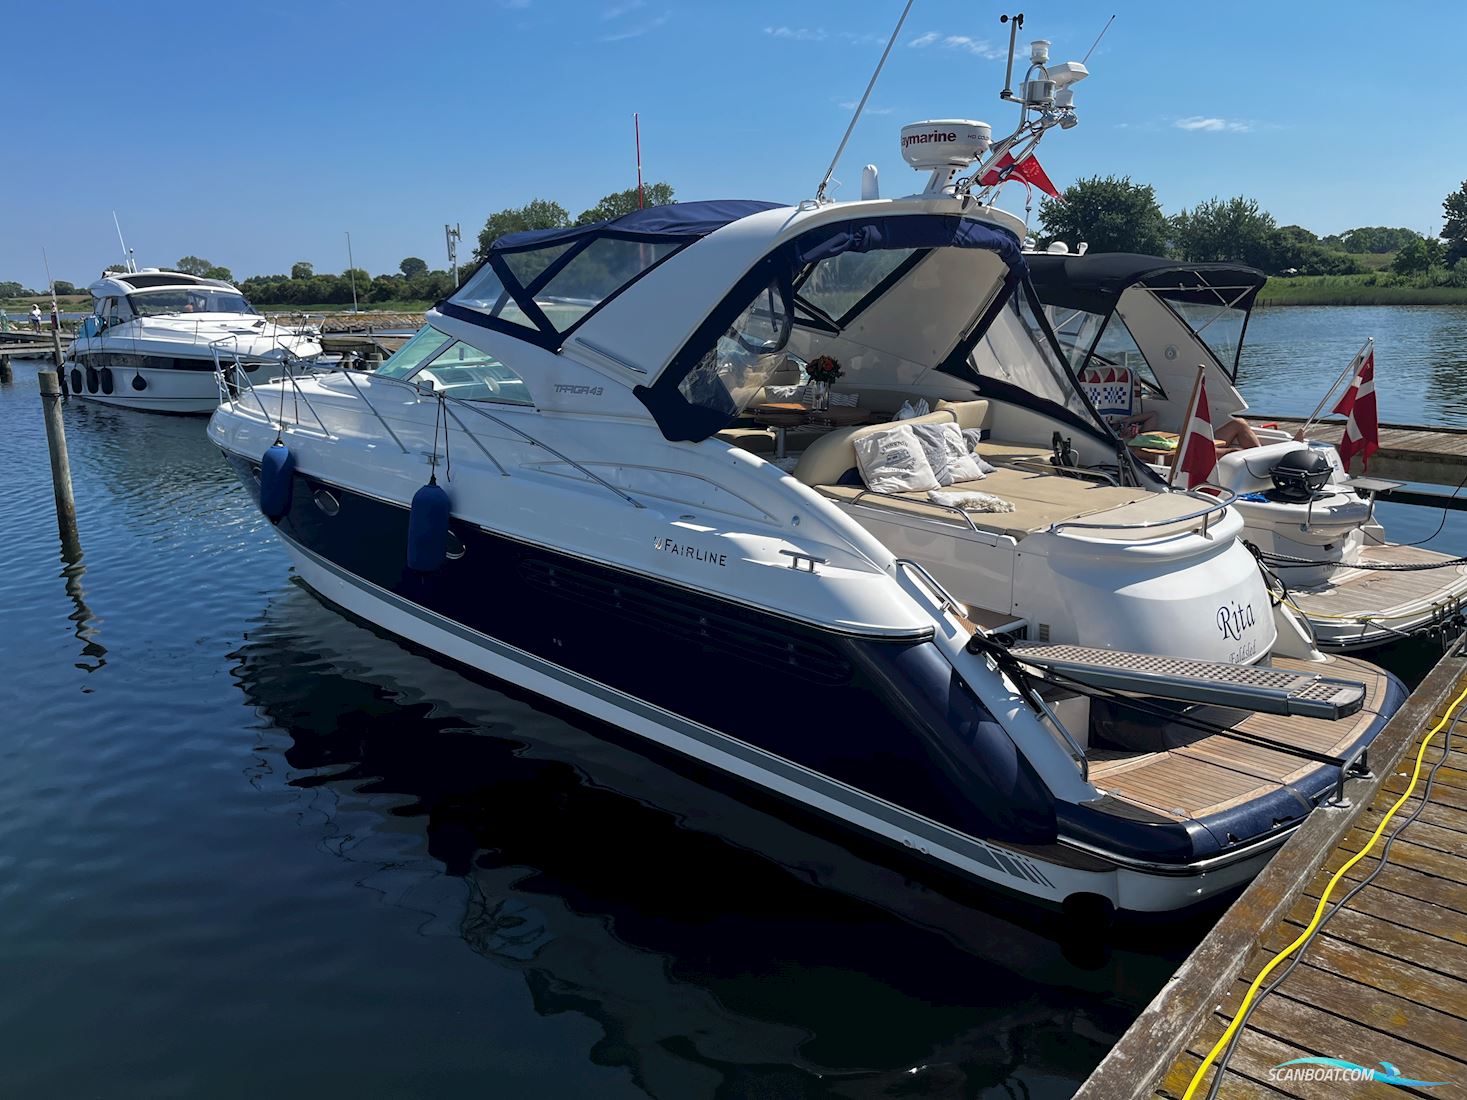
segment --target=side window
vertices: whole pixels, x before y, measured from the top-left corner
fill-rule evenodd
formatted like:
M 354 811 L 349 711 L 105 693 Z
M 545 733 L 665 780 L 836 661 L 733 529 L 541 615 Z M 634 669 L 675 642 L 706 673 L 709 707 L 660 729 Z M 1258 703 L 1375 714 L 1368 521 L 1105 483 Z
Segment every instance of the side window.
M 414 381 L 428 380 L 433 383 L 435 390 L 447 396 L 467 400 L 482 400 L 533 406 L 533 401 L 522 379 L 493 356 L 459 340 L 410 377 Z

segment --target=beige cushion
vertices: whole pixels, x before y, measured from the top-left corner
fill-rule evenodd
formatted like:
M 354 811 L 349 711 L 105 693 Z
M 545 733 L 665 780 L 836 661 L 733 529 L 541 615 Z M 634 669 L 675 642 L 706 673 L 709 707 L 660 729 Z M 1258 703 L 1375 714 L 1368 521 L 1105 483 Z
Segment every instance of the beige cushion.
M 951 402 L 944 400 L 937 401 L 935 411 L 952 411 L 960 428 L 966 429 L 984 427 L 988 418 L 989 404 L 987 400 L 977 400 Z
M 722 441 L 759 454 L 773 454 L 776 448 L 775 433 L 769 428 L 756 428 L 734 427 L 717 432 L 717 438 Z
M 855 439 L 892 428 L 890 422 L 836 430 L 825 434 L 813 442 L 804 452 L 793 473 L 794 477 L 808 485 L 835 484 L 849 470 L 858 465 L 854 445 Z M 941 411 L 900 422 L 912 426 L 927 423 L 954 423 L 954 414 L 950 411 Z

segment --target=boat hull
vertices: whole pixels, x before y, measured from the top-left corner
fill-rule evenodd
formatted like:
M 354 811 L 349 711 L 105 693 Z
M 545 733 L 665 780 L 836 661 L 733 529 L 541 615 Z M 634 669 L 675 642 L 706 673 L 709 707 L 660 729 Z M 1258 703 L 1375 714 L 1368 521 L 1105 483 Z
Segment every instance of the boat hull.
M 75 397 L 111 406 L 131 408 L 146 411 L 193 415 L 210 415 L 220 404 L 220 391 L 212 358 L 189 360 L 171 357 L 134 356 L 130 365 L 97 366 L 93 361 L 94 357 L 83 354 L 64 363 L 68 386 Z M 280 376 L 282 369 L 278 363 L 262 363 L 245 366 L 250 384 L 260 384 Z
M 408 509 L 297 474 L 290 514 L 276 526 L 304 582 L 324 599 L 408 642 L 644 738 L 649 742 L 877 839 L 906 854 L 1039 903 L 1062 906 L 1076 897 L 1099 897 L 1120 911 L 1167 912 L 1205 902 L 1248 881 L 1292 831 L 1286 828 L 1243 850 L 1170 866 L 1116 858 L 1065 840 L 1054 826 L 1052 799 L 1020 755 L 984 758 L 981 775 L 953 765 L 971 755 L 987 720 L 1007 746 L 1007 734 L 980 709 L 966 716 L 950 713 L 971 697 L 953 689 L 952 670 L 928 639 L 856 638 L 761 613 L 742 636 L 750 645 L 776 644 L 795 666 L 781 669 L 782 658 L 708 667 L 728 646 L 692 636 L 676 620 L 648 624 L 647 611 L 675 603 L 716 632 L 722 614 L 697 590 L 648 590 L 634 574 L 614 576 L 609 589 L 596 578 L 615 571 L 454 521 L 455 539 L 442 576 L 413 574 L 404 563 Z M 660 644 L 668 659 L 662 674 L 637 678 L 644 657 Z M 243 481 L 258 495 L 254 462 L 229 454 Z M 924 697 L 937 695 L 950 712 L 923 720 Z M 980 786 L 1005 771 L 1008 778 L 991 791 Z M 597 604 L 609 595 L 622 601 L 612 608 Z

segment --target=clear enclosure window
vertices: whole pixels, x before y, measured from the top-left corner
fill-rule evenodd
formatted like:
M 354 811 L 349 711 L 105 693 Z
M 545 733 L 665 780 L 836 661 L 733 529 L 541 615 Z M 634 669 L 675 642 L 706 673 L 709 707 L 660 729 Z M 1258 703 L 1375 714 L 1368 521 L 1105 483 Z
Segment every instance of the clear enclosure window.
M 532 329 L 537 328 L 507 292 L 498 276 L 490 265 L 486 264 L 451 297 L 450 301 L 493 317 Z
M 594 241 L 574 257 L 536 293 L 536 302 L 557 330 L 563 333 L 603 301 L 613 295 L 647 269 L 679 249 L 679 243 L 642 243 L 607 238 Z
M 917 250 L 913 249 L 890 249 L 863 253 L 847 252 L 817 262 L 799 287 L 799 296 L 836 320 L 841 320 L 869 293 Z
M 1100 325 L 1104 320 L 1104 315 L 1062 306 L 1048 305 L 1044 311 L 1072 367 L 1077 369 L 1084 365 L 1083 361 L 1093 342 Z
M 1069 364 L 1060 362 L 1028 304 L 1027 297 L 1020 291 L 998 314 L 975 347 L 971 357 L 971 363 L 981 376 L 1004 380 L 1036 396 L 1072 410 L 1089 419 L 1091 415 L 1076 390 Z
M 1176 301 L 1162 296 L 1162 300 L 1195 332 L 1217 359 L 1220 365 L 1231 374 L 1236 370 L 1237 359 L 1247 312 L 1230 306 Z
M 777 285 L 771 284 L 759 292 L 679 384 L 679 391 L 689 403 L 718 411 L 732 417 L 743 411 L 775 372 L 786 365 L 785 347 L 788 341 L 792 319 L 785 296 Z
M 394 378 L 406 378 L 435 355 L 450 342 L 450 337 L 428 325 L 424 325 L 415 335 L 386 361 L 375 373 Z

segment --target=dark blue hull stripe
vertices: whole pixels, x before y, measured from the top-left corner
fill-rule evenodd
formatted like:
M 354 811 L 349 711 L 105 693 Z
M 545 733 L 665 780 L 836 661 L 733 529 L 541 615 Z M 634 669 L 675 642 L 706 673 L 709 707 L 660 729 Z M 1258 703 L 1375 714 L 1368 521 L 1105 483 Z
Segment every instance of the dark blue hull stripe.
M 1050 888 L 1054 885 L 1027 857 L 998 848 L 881 800 L 820 773 L 699 724 L 493 638 L 433 612 L 346 571 L 282 533 L 278 532 L 291 547 L 318 567 L 402 613 L 539 674 L 734 758 L 754 769 L 763 771 L 869 816 L 1003 874 Z

